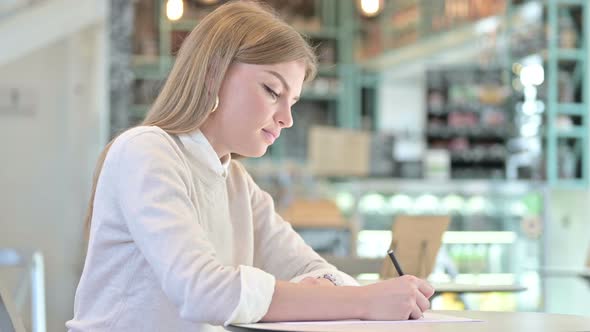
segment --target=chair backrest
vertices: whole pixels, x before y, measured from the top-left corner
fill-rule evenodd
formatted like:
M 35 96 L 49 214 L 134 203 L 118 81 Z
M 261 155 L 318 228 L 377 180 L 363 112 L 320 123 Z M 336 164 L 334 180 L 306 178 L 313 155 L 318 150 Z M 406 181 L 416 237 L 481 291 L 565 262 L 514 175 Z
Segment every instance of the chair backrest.
M 12 302 L 7 292 L 0 286 L 0 332 L 25 332 L 25 329 L 19 316 L 17 315 L 16 308 Z
M 394 252 L 403 269 L 404 273 L 413 275 L 422 278 L 427 278 L 433 270 L 437 254 L 441 246 L 443 233 L 447 230 L 451 218 L 447 215 L 433 216 L 425 216 L 401 215 L 396 217 L 392 227 L 392 239 L 390 247 Z M 386 257 L 383 263 L 381 273 L 381 278 L 386 279 L 398 276 L 389 257 Z

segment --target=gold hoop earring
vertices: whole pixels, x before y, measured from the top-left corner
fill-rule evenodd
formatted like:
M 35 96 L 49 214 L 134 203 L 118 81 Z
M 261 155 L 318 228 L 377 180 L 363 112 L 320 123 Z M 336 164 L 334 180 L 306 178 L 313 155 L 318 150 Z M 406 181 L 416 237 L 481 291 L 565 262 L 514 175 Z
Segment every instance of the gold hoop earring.
M 220 97 L 216 96 L 215 104 L 213 108 L 210 112 L 211 113 L 215 112 L 217 110 L 219 103 L 219 98 Z

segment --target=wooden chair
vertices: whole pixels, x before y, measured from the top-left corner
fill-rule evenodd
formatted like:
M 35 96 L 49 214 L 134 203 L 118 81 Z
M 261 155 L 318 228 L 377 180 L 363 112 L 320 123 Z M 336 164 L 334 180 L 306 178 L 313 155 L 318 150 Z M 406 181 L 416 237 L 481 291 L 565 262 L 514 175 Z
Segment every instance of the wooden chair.
M 390 247 L 394 252 L 403 269 L 404 273 L 414 275 L 420 278 L 427 278 L 434 268 L 436 257 L 442 243 L 442 237 L 450 222 L 450 216 L 424 216 L 420 215 L 416 216 L 403 215 L 396 217 L 392 227 L 392 241 Z M 381 278 L 386 279 L 398 276 L 389 257 L 386 257 L 383 263 L 381 273 Z

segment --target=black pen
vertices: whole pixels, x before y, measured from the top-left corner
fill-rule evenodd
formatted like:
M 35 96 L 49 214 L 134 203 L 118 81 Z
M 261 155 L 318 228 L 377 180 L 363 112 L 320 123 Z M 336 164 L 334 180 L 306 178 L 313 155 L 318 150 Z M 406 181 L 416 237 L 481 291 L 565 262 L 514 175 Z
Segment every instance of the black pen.
M 387 253 L 389 256 L 399 276 L 403 276 L 404 274 L 396 258 L 392 249 L 389 249 Z

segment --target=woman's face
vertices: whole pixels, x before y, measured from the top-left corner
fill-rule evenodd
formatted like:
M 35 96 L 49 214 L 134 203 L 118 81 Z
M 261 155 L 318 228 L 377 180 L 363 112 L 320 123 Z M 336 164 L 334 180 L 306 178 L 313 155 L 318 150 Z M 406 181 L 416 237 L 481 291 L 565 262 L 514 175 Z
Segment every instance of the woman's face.
M 301 91 L 305 73 L 305 67 L 303 63 L 297 61 L 270 65 L 257 65 L 238 63 L 231 65 L 222 84 L 219 94 L 219 105 L 216 111 L 212 113 L 201 128 L 202 131 L 220 157 L 233 153 L 248 157 L 260 157 L 266 152 L 268 147 L 279 137 L 282 129 L 291 127 L 293 123 L 291 112 L 291 107 L 298 99 Z

